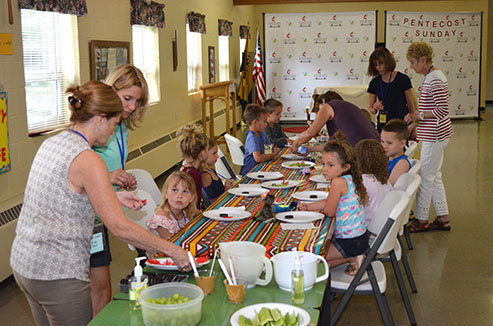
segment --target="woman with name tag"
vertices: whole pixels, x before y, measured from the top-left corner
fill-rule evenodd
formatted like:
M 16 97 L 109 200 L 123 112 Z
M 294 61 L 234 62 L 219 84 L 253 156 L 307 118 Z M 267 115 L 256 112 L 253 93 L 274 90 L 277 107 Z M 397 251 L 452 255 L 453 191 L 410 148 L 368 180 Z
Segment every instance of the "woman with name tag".
M 185 250 L 160 238 L 125 218 L 121 204 L 133 209 L 141 209 L 144 203 L 131 192 L 115 192 L 111 184 L 107 166 L 102 158 L 92 150 L 93 145 L 103 146 L 114 132 L 115 124 L 119 123 L 122 115 L 122 102 L 112 87 L 97 81 L 91 81 L 81 86 L 72 86 L 67 89 L 69 103 L 71 127 L 45 140 L 40 147 L 33 161 L 25 189 L 23 206 L 17 223 L 16 234 L 12 247 L 10 263 L 17 283 L 26 296 L 31 308 L 36 325 L 87 325 L 92 317 L 92 308 L 89 278 L 90 241 L 93 231 L 95 213 L 109 229 L 118 239 L 138 247 L 163 253 L 172 258 L 181 270 L 190 270 L 190 264 Z
M 396 118 L 403 120 L 406 115 L 415 111 L 413 97 L 411 80 L 408 76 L 398 71 L 395 71 L 396 61 L 388 49 L 384 47 L 379 47 L 374 50 L 369 59 L 368 74 L 373 77 L 370 83 L 367 91 L 370 97 L 369 109 L 372 114 L 377 114 L 377 128 L 380 133 L 386 122 Z M 414 128 L 414 124 L 410 124 L 410 128 Z

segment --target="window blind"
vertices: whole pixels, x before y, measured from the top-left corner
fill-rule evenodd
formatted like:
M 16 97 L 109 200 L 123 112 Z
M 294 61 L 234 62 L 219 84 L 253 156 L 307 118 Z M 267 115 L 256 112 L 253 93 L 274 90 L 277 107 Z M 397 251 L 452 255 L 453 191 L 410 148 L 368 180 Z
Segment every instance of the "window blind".
M 202 59 L 201 38 L 201 34 L 197 32 L 190 32 L 188 23 L 186 24 L 187 60 L 188 91 L 191 92 L 198 91 L 200 86 L 202 85 Z
M 159 58 L 159 42 L 158 27 L 151 27 L 140 25 L 132 25 L 133 51 L 133 64 L 140 69 L 143 73 L 147 82 L 149 91 L 149 103 L 155 103 L 160 101 L 160 81 Z
M 219 36 L 218 45 L 219 43 L 219 81 L 228 81 L 229 79 L 229 54 L 230 56 L 229 49 L 229 36 Z
M 28 129 L 30 135 L 48 131 L 65 126 L 69 123 L 70 112 L 68 108 L 68 103 L 65 91 L 70 84 L 79 84 L 79 58 L 76 16 L 51 12 L 21 9 L 21 24 L 24 66 L 26 101 Z

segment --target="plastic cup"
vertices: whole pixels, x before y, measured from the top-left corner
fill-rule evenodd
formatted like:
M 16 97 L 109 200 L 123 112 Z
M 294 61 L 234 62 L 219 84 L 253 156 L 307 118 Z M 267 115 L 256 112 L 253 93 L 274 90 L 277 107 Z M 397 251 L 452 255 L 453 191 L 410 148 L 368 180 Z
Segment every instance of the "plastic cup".
M 213 292 L 214 288 L 215 275 L 215 271 L 213 271 L 211 276 L 209 276 L 210 272 L 210 270 L 200 270 L 198 271 L 199 277 L 195 276 L 195 280 L 197 284 L 202 290 L 205 296 Z
M 244 301 L 246 280 L 239 278 L 234 279 L 236 280 L 237 285 L 232 285 L 228 284 L 227 280 L 225 278 L 224 282 L 229 301 L 232 303 L 241 303 Z

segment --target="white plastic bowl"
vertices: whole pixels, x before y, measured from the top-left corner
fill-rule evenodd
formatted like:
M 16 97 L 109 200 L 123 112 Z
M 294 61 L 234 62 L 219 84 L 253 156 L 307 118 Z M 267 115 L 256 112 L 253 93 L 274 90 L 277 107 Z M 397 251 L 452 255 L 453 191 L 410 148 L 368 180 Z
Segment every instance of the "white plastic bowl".
M 174 325 L 187 326 L 192 326 L 196 325 L 200 322 L 202 314 L 201 309 L 204 296 L 203 292 L 200 287 L 192 284 L 173 282 L 172 283 L 160 284 L 152 286 L 142 291 L 139 300 L 142 306 L 143 321 L 145 326 L 170 326 Z M 172 297 L 175 293 L 190 298 L 189 302 L 178 304 L 156 304 L 147 302 L 147 298 L 154 299 L 164 297 Z

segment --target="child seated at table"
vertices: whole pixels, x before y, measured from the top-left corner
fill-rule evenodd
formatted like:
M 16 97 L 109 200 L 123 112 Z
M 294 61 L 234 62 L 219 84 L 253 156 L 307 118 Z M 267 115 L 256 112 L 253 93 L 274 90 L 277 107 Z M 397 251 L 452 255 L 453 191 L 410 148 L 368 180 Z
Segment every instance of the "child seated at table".
M 368 202 L 364 205 L 366 225 L 369 225 L 378 207 L 388 193 L 392 190 L 392 186 L 388 181 L 388 173 L 387 166 L 388 160 L 381 144 L 377 141 L 373 139 L 366 139 L 356 143 L 355 152 L 357 158 L 360 163 L 362 175 L 363 183 L 366 189 L 368 197 Z
M 202 185 L 204 189 L 206 195 L 210 203 L 214 202 L 218 197 L 231 188 L 233 181 L 232 179 L 225 180 L 224 185 L 218 174 L 214 169 L 216 163 L 218 159 L 218 148 L 217 144 L 213 139 L 209 138 L 208 141 L 208 155 L 207 159 L 203 165 L 201 171 Z
M 153 234 L 157 235 L 166 240 L 172 235 L 179 231 L 182 227 L 188 223 L 191 218 L 195 216 L 198 211 L 196 208 L 197 197 L 196 196 L 195 183 L 191 176 L 185 172 L 181 171 L 175 171 L 167 178 L 162 189 L 162 198 L 161 202 L 156 209 L 153 215 L 146 222 L 147 227 Z
M 202 195 L 202 178 L 199 169 L 202 164 L 204 164 L 208 156 L 208 137 L 203 132 L 202 126 L 191 124 L 181 127 L 178 131 L 179 138 L 178 140 L 178 144 L 184 159 L 183 164 L 180 170 L 189 174 L 195 182 L 195 186 L 197 202 L 196 203 L 197 209 L 201 209 Z
M 272 150 L 272 153 L 265 153 L 265 145 L 270 145 L 270 141 L 264 131 L 267 125 L 267 113 L 265 109 L 255 104 L 250 104 L 245 107 L 244 118 L 245 122 L 248 124 L 249 128 L 245 141 L 245 151 L 244 164 L 241 170 L 241 175 L 245 175 L 254 168 L 256 164 L 265 162 L 275 157 L 280 151 L 276 145 Z
M 359 269 L 364 259 L 364 255 L 368 248 L 369 235 L 366 224 L 364 206 L 369 200 L 362 179 L 360 166 L 352 147 L 344 141 L 339 140 L 340 131 L 333 135 L 333 139 L 324 145 L 322 153 L 322 173 L 327 180 L 331 180 L 331 185 L 327 200 L 310 203 L 299 203 L 298 210 L 322 211 L 326 216 L 335 217 L 335 223 L 334 238 L 327 250 L 326 259 L 331 267 L 350 262 L 346 274 L 355 275 Z
M 267 125 L 265 129 L 265 132 L 270 142 L 278 147 L 282 147 L 293 142 L 287 136 L 282 129 L 281 125 L 279 124 L 281 117 L 283 106 L 281 102 L 275 99 L 269 99 L 264 103 L 264 107 L 268 115 L 267 118 Z
M 411 166 L 410 162 L 404 152 L 404 148 L 409 137 L 409 131 L 407 126 L 401 119 L 392 119 L 383 127 L 381 135 L 381 143 L 388 158 L 388 168 L 389 180 L 392 185 L 393 186 L 399 177 L 403 174 L 408 172 Z

